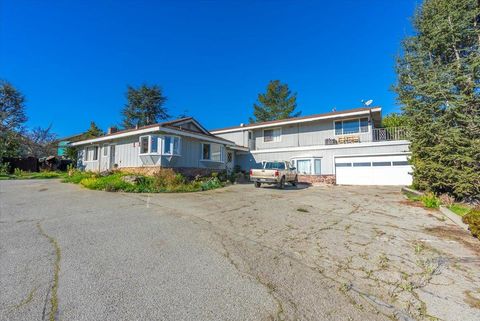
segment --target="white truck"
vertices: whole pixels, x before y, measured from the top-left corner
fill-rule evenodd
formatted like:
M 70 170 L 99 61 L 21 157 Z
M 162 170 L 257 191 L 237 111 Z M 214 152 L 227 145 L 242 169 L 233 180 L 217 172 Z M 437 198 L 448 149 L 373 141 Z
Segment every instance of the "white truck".
M 290 183 L 294 186 L 296 186 L 298 181 L 297 173 L 295 168 L 290 166 L 290 162 L 286 161 L 268 161 L 270 162 L 265 162 L 262 169 L 250 169 L 250 179 L 254 184 L 257 189 L 263 184 L 273 184 L 277 185 L 280 189 L 284 188 L 286 183 Z

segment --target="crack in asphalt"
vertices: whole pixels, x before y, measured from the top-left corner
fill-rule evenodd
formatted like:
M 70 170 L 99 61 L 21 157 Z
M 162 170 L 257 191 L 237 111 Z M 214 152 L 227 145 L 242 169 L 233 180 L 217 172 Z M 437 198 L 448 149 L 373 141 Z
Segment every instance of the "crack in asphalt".
M 218 230 L 222 231 L 224 236 L 228 238 L 227 234 L 232 234 L 246 241 L 251 242 L 278 255 L 281 255 L 293 261 L 302 266 L 322 275 L 322 277 L 342 286 L 344 284 L 336 279 L 327 275 L 317 266 L 312 266 L 297 258 L 294 253 L 290 253 L 280 248 L 265 244 L 257 240 L 250 238 L 243 234 L 240 234 L 232 230 L 220 226 L 202 217 L 189 213 L 189 218 L 197 219 L 207 224 L 212 228 L 214 233 L 218 234 Z M 368 301 L 377 312 L 389 318 L 394 317 L 402 321 L 415 321 L 407 313 L 371 294 L 361 290 L 352 284 L 350 284 L 349 289 L 355 292 Z M 178 211 L 178 209 L 152 202 L 148 205 L 170 210 L 165 213 L 172 214 L 176 216 L 181 215 Z M 123 194 L 121 195 L 145 202 L 147 201 L 140 197 Z M 351 211 L 352 214 L 357 212 L 359 209 L 359 205 Z M 390 311 L 388 315 L 381 310 L 386 309 Z M 333 225 L 336 225 L 340 222 L 334 222 Z M 231 256 L 229 260 L 232 264 Z M 237 268 L 236 264 L 233 265 Z
M 59 274 L 60 268 L 61 252 L 60 248 L 56 239 L 46 233 L 42 227 L 39 220 L 36 225 L 38 230 L 40 234 L 46 238 L 52 246 L 54 250 L 55 259 L 53 269 L 53 276 L 51 281 L 51 285 L 48 290 L 45 299 L 44 307 L 42 313 L 42 320 L 45 320 L 46 314 L 46 310 L 48 298 L 50 295 L 50 311 L 48 314 L 48 321 L 56 321 L 58 314 L 58 296 L 57 292 L 59 284 Z

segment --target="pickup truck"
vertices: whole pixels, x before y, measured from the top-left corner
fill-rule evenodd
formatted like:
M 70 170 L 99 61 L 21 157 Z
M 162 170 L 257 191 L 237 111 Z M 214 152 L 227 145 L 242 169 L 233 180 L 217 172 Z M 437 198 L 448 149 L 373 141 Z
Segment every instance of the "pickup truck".
M 263 184 L 276 184 L 279 188 L 283 189 L 285 187 L 285 183 L 290 183 L 295 187 L 298 181 L 297 174 L 294 167 L 290 167 L 290 162 L 286 161 L 269 161 L 264 164 L 262 169 L 250 169 L 250 180 L 254 183 L 255 187 L 259 188 Z

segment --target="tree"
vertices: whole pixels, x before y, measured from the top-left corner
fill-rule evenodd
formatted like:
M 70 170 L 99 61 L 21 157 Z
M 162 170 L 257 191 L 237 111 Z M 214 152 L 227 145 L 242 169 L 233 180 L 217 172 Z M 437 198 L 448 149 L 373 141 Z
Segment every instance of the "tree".
M 24 124 L 27 120 L 27 117 L 25 113 L 25 97 L 8 82 L 0 79 L 0 163 L 2 158 L 3 157 L 8 156 L 13 157 L 18 156 L 20 150 L 21 134 L 24 128 Z
M 103 136 L 104 134 L 104 132 L 98 127 L 94 121 L 92 121 L 91 120 L 89 129 L 87 130 L 83 136 L 83 139 L 85 139 Z
M 24 139 L 23 148 L 25 149 L 24 154 L 27 156 L 32 156 L 38 158 L 56 155 L 57 143 L 57 138 L 56 134 L 52 133 L 51 129 L 52 125 L 51 125 L 46 128 L 36 127 L 26 134 Z
M 287 84 L 283 84 L 278 80 L 274 80 L 269 83 L 265 94 L 258 94 L 258 102 L 253 105 L 254 110 L 253 112 L 254 118 L 250 118 L 251 123 L 283 119 L 300 116 L 301 112 L 294 112 L 297 106 L 296 101 L 297 94 L 290 91 Z
M 157 123 L 161 120 L 165 120 L 170 118 L 164 105 L 168 98 L 164 96 L 160 87 L 156 85 L 148 86 L 144 84 L 137 88 L 128 85 L 126 96 L 127 98 L 127 103 L 122 111 L 123 119 L 123 126 L 126 128 L 132 128 L 136 126 L 143 126 Z
M 407 126 L 407 118 L 405 115 L 398 113 L 391 113 L 382 118 L 382 127 L 385 128 L 399 127 L 403 127 Z
M 402 44 L 403 54 L 398 58 L 396 67 L 398 78 L 395 90 L 407 120 L 411 142 L 410 149 L 412 153 L 411 160 L 414 170 L 414 185 L 419 188 L 439 193 L 452 193 L 456 198 L 480 199 L 480 28 L 480 8 L 477 0 L 426 0 L 416 13 L 413 23 L 416 30 L 414 35 L 405 39 Z

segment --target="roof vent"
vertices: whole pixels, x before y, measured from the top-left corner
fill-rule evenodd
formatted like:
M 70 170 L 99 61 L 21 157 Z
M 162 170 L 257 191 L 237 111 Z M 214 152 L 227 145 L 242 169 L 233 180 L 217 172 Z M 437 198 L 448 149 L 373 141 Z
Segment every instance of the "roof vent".
M 244 127 L 244 123 L 240 123 L 240 127 Z

